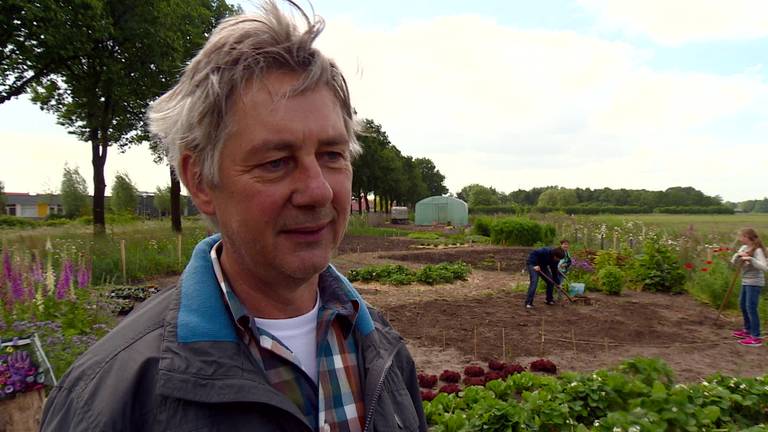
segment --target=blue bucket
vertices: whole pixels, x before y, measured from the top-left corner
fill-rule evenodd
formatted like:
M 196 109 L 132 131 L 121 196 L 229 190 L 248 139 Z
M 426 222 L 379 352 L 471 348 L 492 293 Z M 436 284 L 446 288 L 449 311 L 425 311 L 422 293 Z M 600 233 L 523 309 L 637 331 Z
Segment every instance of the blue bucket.
M 569 284 L 569 295 L 574 296 L 583 295 L 585 288 L 585 283 L 572 282 L 570 283 Z

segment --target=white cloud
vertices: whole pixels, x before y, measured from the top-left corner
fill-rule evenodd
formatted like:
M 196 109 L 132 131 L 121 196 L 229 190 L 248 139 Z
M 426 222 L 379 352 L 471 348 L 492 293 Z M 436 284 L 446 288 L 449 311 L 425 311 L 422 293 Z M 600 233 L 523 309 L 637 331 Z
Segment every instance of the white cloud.
M 453 192 L 470 183 L 489 184 L 503 191 L 554 184 L 590 187 L 625 187 L 661 189 L 676 185 L 695 186 L 731 199 L 747 199 L 763 193 L 758 185 L 741 187 L 721 177 L 716 183 L 702 173 L 702 166 L 715 166 L 733 156 L 734 149 L 763 139 L 752 135 L 747 142 L 730 142 L 711 134 L 729 121 L 747 115 L 768 117 L 768 84 L 753 70 L 727 77 L 703 72 L 656 71 L 647 64 L 653 53 L 622 43 L 612 42 L 567 31 L 520 30 L 499 25 L 492 19 L 475 16 L 461 16 L 406 23 L 390 31 L 364 29 L 346 21 L 330 21 L 319 43 L 347 72 L 354 104 L 362 117 L 369 117 L 382 124 L 392 140 L 405 154 L 430 157 L 447 178 L 446 183 Z
M 600 25 L 613 30 L 618 30 L 631 34 L 642 34 L 662 45 L 679 45 L 692 42 L 723 40 L 744 40 L 768 37 L 768 2 L 761 0 L 622 0 L 577 0 L 583 7 L 597 15 Z

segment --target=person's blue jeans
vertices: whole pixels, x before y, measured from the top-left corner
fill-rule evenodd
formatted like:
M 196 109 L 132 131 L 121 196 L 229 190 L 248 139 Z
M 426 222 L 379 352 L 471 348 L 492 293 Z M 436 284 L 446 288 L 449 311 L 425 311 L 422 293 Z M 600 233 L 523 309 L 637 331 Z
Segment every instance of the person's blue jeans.
M 530 279 L 530 283 L 526 298 L 525 305 L 533 305 L 533 302 L 538 284 L 539 278 L 540 276 L 538 272 L 534 270 L 533 265 L 528 265 L 527 268 L 529 275 Z M 546 301 L 550 302 L 554 301 L 553 297 L 554 285 L 545 278 L 546 286 Z M 549 274 L 545 273 L 547 276 L 551 276 Z M 545 272 L 547 270 L 541 270 Z
M 758 313 L 758 305 L 762 288 L 761 286 L 747 285 L 742 285 L 739 301 L 739 305 L 743 315 L 744 323 L 744 329 L 747 330 L 752 337 L 760 337 L 760 321 Z

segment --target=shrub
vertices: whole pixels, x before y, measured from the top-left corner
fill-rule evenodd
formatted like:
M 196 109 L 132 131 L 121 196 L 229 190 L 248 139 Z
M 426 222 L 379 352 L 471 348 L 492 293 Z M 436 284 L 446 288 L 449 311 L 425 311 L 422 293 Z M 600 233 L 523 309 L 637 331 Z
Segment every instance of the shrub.
M 686 284 L 686 290 L 695 297 L 715 307 L 719 307 L 722 303 L 726 293 L 733 280 L 735 269 L 731 268 L 727 261 L 728 257 L 715 256 L 711 262 L 698 266 L 690 265 L 691 269 L 689 271 L 690 277 Z M 734 292 L 729 298 L 725 308 L 730 309 L 735 309 L 738 305 L 738 287 L 735 287 Z
M 474 224 L 472 228 L 472 234 L 478 235 L 486 237 L 490 237 L 491 233 L 491 228 L 494 222 L 494 218 L 485 216 L 475 218 Z
M 29 228 L 38 226 L 38 224 L 35 220 L 14 216 L 0 215 L 0 227 L 23 228 Z
M 625 278 L 623 273 L 617 266 L 607 266 L 598 272 L 598 278 L 601 290 L 607 294 L 616 295 L 621 294 Z
M 658 235 L 652 235 L 644 242 L 642 255 L 634 262 L 633 270 L 633 278 L 641 285 L 643 289 L 653 292 L 662 292 L 679 293 L 684 290 L 685 272 L 672 251 L 668 246 L 664 245 Z
M 368 266 L 357 269 L 353 269 L 349 271 L 347 277 L 351 282 L 360 281 L 366 282 L 377 281 L 392 285 L 407 285 L 415 282 L 419 282 L 431 285 L 443 283 L 450 283 L 456 280 L 466 280 L 469 273 L 471 273 L 471 269 L 468 264 L 461 262 L 448 262 L 435 265 L 427 265 L 418 271 L 411 270 L 401 265 L 395 265 L 389 264 Z
M 510 245 L 531 246 L 539 242 L 548 244 L 553 241 L 555 234 L 555 229 L 550 225 L 542 225 L 530 219 L 514 217 L 515 218 L 507 218 L 497 219 L 491 227 L 490 234 L 492 243 Z

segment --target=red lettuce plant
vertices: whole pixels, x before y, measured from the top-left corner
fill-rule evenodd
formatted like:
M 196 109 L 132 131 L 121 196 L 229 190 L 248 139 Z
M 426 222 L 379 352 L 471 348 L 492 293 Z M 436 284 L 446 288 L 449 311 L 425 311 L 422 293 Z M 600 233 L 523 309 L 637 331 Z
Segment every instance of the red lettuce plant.
M 441 386 L 438 393 L 455 394 L 459 393 L 460 389 L 460 388 L 458 384 L 448 384 Z
M 432 401 L 437 395 L 436 391 L 430 390 L 424 390 L 423 388 L 420 392 L 422 401 Z
M 417 377 L 420 388 L 431 389 L 437 384 L 438 378 L 436 375 L 430 375 L 419 373 Z
M 495 380 L 503 379 L 502 373 L 497 371 L 488 371 L 485 375 L 484 379 L 486 383 Z
M 506 378 L 507 377 L 514 374 L 521 373 L 525 371 L 525 368 L 519 364 L 514 363 L 506 366 L 504 370 L 502 372 L 502 376 Z
M 489 361 L 488 366 L 489 369 L 495 371 L 502 371 L 506 368 L 507 364 L 502 362 L 495 359 Z
M 476 377 L 472 377 L 468 376 L 463 379 L 464 386 L 484 386 L 486 381 L 485 380 L 484 376 Z
M 448 383 L 457 383 L 460 381 L 461 377 L 460 373 L 455 371 L 445 370 L 439 375 L 439 380 Z
M 557 374 L 557 368 L 555 364 L 551 361 L 546 359 L 539 359 L 534 361 L 530 365 L 530 370 L 533 372 L 541 372 L 551 374 Z
M 464 369 L 464 375 L 468 377 L 482 377 L 485 375 L 485 371 L 482 367 L 478 366 L 470 365 L 471 366 L 466 366 Z

